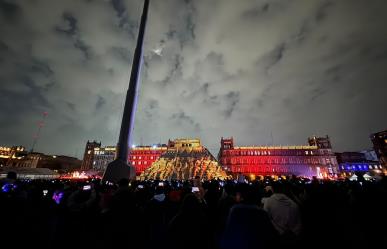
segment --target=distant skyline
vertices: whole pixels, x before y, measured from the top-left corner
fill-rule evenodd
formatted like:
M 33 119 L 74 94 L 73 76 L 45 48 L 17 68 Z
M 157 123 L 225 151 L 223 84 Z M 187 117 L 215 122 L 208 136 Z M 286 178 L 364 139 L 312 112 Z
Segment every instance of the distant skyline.
M 200 138 L 203 144 L 214 153 L 219 149 L 221 137 L 234 137 L 236 145 L 263 145 L 273 143 L 279 145 L 306 144 L 309 135 L 330 136 L 334 151 L 356 151 L 373 147 L 368 136 L 372 133 L 387 129 L 386 103 L 387 81 L 387 2 L 382 0 L 307 1 L 257 0 L 234 1 L 230 0 L 169 0 L 159 1 L 151 0 L 144 46 L 144 61 L 134 135 L 134 144 L 166 143 L 169 139 L 184 137 Z M 49 112 L 34 150 L 50 154 L 64 154 L 81 158 L 87 140 L 101 141 L 103 145 L 116 145 L 143 1 L 139 0 L 114 0 L 110 1 L 84 0 L 53 1 L 49 0 L 24 1 L 20 0 L 0 0 L 0 126 L 0 145 L 22 145 L 30 149 L 43 112 Z

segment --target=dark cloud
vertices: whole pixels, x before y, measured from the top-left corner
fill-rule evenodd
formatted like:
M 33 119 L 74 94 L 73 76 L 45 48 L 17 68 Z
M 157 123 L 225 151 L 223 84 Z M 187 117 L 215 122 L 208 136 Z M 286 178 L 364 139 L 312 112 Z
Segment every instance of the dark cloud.
M 97 100 L 96 105 L 95 107 L 97 111 L 103 107 L 106 103 L 105 97 L 104 99 L 102 96 L 97 96 Z
M 112 47 L 111 50 L 111 52 L 113 56 L 118 58 L 128 63 L 129 62 L 131 61 L 132 57 L 131 58 L 131 53 L 127 48 L 123 47 Z
M 159 102 L 157 100 L 151 99 L 147 104 L 143 111 L 145 115 L 148 120 L 157 119 L 157 114 L 159 106 Z
M 167 75 L 161 82 L 164 86 L 170 83 L 171 83 L 171 79 L 177 76 L 181 73 L 181 62 L 183 59 L 181 56 L 177 55 L 175 55 L 171 70 L 170 71 Z
M 49 77 L 53 75 L 54 73 L 50 67 L 48 63 L 44 62 L 34 58 L 32 58 L 30 71 L 33 73 L 43 74 L 45 77 Z
M 315 16 L 315 20 L 318 22 L 320 22 L 327 18 L 328 14 L 328 10 L 333 6 L 333 2 L 329 1 L 324 1 L 318 9 Z
M 199 123 L 195 122 L 195 121 L 192 117 L 187 115 L 184 111 L 180 111 L 177 113 L 175 113 L 171 115 L 171 119 L 176 122 L 179 126 L 188 126 L 196 131 L 200 131 L 200 127 Z
M 240 96 L 239 92 L 237 92 L 231 91 L 225 95 L 226 102 L 227 102 L 226 106 L 226 110 L 224 112 L 225 117 L 228 118 L 231 116 L 237 105 L 239 101 Z
M 284 43 L 282 43 L 277 46 L 271 51 L 268 54 L 261 58 L 259 62 L 258 63 L 259 66 L 262 66 L 263 62 L 265 65 L 265 70 L 267 73 L 278 63 L 279 63 L 282 58 L 283 58 L 284 54 L 286 48 Z
M 17 21 L 16 18 L 21 14 L 21 10 L 20 6 L 13 2 L 14 1 L 0 0 L 0 12 L 5 18 L 5 20 L 10 21 Z
M 264 3 L 264 4 L 256 6 L 243 12 L 242 15 L 242 17 L 247 18 L 254 18 L 258 16 L 263 14 L 269 10 L 270 4 L 268 3 Z
M 118 17 L 122 17 L 126 11 L 125 5 L 124 4 L 122 0 L 112 0 L 111 2 L 114 9 L 117 13 Z
M 120 0 L 111 0 L 111 3 L 113 8 L 116 13 L 118 20 L 118 25 L 121 29 L 126 31 L 129 35 L 131 38 L 135 38 L 136 33 L 135 30 L 136 30 L 138 25 L 135 21 L 131 20 L 126 7 L 125 2 L 126 1 Z
M 196 25 L 194 20 L 194 16 L 195 10 L 192 6 L 193 5 L 189 5 L 190 9 L 190 11 L 188 15 L 186 17 L 186 29 L 188 32 L 190 36 L 190 38 L 195 39 L 195 27 Z M 181 43 L 181 45 L 182 47 L 184 43 L 184 39 Z
M 56 31 L 65 33 L 66 34 L 70 36 L 72 36 L 76 34 L 77 32 L 77 21 L 73 15 L 69 13 L 63 13 L 63 15 L 62 17 L 66 25 L 65 27 L 58 26 L 56 27 Z
M 75 104 L 70 102 L 66 102 L 67 107 L 72 111 L 73 111 L 77 110 L 75 109 L 76 105 Z
M 0 41 L 0 51 L 8 50 L 9 48 L 4 42 Z
M 85 43 L 86 42 L 82 40 L 78 26 L 78 20 L 70 13 L 66 12 L 65 14 L 64 12 L 62 17 L 65 24 L 65 27 L 58 26 L 54 29 L 58 32 L 66 35 L 71 39 L 72 39 L 74 47 L 78 49 L 84 56 L 84 58 L 88 60 L 92 55 L 91 47 Z

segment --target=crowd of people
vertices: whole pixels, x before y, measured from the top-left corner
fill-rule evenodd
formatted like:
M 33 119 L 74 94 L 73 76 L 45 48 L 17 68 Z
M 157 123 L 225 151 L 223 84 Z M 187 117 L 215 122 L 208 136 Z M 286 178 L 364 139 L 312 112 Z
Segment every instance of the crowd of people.
M 285 179 L 273 180 L 269 178 L 250 182 L 244 181 L 202 181 L 198 178 L 188 181 L 130 181 L 123 179 L 117 184 L 106 184 L 96 179 L 78 181 L 72 180 L 18 180 L 15 173 L 10 172 L 7 178 L 1 182 L 0 206 L 2 236 L 14 245 L 43 248 L 67 247 L 102 248 L 215 248 L 223 249 L 240 248 L 301 248 L 318 247 L 367 248 L 375 246 L 386 249 L 387 239 L 385 225 L 387 221 L 387 179 L 383 178 L 377 181 L 329 181 L 300 179 L 294 176 Z

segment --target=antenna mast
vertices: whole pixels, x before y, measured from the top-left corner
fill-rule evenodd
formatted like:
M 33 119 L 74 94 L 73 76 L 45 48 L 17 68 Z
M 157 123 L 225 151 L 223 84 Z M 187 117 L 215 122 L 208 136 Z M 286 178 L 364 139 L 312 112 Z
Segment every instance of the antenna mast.
M 36 133 L 35 133 L 33 137 L 33 141 L 32 146 L 30 152 L 33 152 L 38 140 L 40 136 L 41 130 L 45 123 L 45 120 L 48 114 L 48 112 L 43 112 L 42 115 L 42 121 L 41 119 L 38 123 L 38 129 Z

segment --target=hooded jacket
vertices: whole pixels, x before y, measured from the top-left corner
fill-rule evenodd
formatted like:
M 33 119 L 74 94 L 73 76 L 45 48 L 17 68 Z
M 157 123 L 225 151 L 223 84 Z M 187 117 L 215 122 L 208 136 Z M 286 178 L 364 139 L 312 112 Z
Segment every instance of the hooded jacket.
M 284 194 L 280 193 L 274 193 L 271 197 L 267 198 L 264 203 L 264 209 L 268 214 L 273 224 L 276 229 L 280 234 L 284 234 L 286 232 L 291 232 L 296 235 L 299 235 L 301 231 L 301 223 L 299 209 L 296 203 Z

